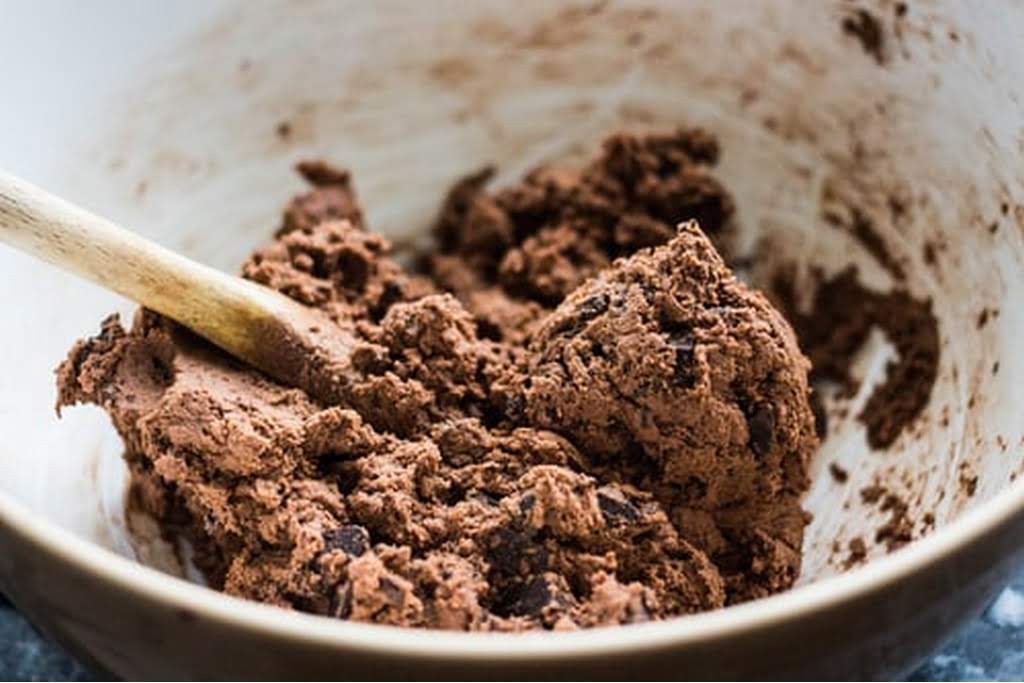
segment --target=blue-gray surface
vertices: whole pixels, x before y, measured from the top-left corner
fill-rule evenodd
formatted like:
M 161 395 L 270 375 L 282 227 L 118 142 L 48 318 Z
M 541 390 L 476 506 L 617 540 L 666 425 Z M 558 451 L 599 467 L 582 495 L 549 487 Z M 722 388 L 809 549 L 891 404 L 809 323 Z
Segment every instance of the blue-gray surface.
M 993 680 L 1024 680 L 1024 571 L 1022 571 L 1009 588 L 985 615 L 969 626 L 911 676 L 910 680 L 956 681 Z M 59 647 L 43 638 L 0 597 L 0 680 L 53 680 L 82 681 L 93 680 L 91 673 L 61 651 Z

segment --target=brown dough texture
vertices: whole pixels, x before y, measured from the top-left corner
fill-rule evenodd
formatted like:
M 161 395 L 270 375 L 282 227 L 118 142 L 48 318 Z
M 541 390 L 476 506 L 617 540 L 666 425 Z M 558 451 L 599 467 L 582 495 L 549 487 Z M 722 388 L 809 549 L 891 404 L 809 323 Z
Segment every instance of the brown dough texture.
M 809 312 L 801 311 L 797 304 L 796 288 L 791 270 L 777 272 L 771 293 L 797 332 L 801 347 L 812 362 L 811 382 L 818 387 L 830 383 L 837 385 L 841 396 L 853 396 L 859 384 L 851 375 L 851 366 L 873 329 L 879 329 L 896 348 L 896 358 L 887 363 L 885 380 L 873 390 L 865 405 L 856 417 L 865 427 L 868 445 L 874 450 L 883 450 L 893 445 L 903 432 L 917 420 L 929 403 L 938 374 L 941 351 L 939 325 L 930 300 L 914 298 L 901 286 L 883 294 L 861 285 L 856 268 L 851 266 L 828 278 L 819 277 Z M 824 437 L 828 426 L 822 421 L 818 433 Z
M 570 629 L 641 622 L 706 610 L 784 590 L 798 577 L 805 516 L 798 501 L 806 486 L 806 462 L 817 446 L 807 384 L 808 365 L 786 323 L 761 295 L 735 279 L 712 244 L 731 229 L 733 202 L 709 173 L 719 153 L 713 137 L 685 129 L 670 135 L 613 135 L 595 162 L 579 173 L 542 167 L 514 187 L 489 194 L 479 173 L 452 190 L 437 224 L 438 249 L 422 258 L 421 273 L 407 271 L 391 258 L 387 240 L 366 231 L 348 173 L 319 162 L 299 165 L 312 189 L 291 201 L 274 239 L 247 259 L 242 274 L 323 312 L 355 340 L 351 397 L 340 405 L 322 405 L 299 390 L 278 385 L 156 314 L 140 310 L 128 331 L 112 316 L 97 336 L 77 343 L 58 370 L 59 406 L 90 402 L 107 410 L 124 441 L 134 503 L 190 542 L 211 585 L 228 593 L 302 611 L 364 622 L 460 630 Z
M 581 171 L 542 166 L 529 173 L 521 184 L 489 194 L 484 188 L 494 171 L 489 167 L 460 181 L 450 192 L 435 228 L 439 248 L 425 258 L 426 269 L 441 288 L 453 292 L 476 318 L 486 336 L 518 343 L 527 340 L 546 310 L 554 307 L 586 280 L 608 267 L 613 260 L 643 248 L 661 245 L 673 237 L 680 222 L 693 219 L 723 253 L 734 230 L 734 201 L 710 172 L 720 155 L 717 140 L 701 129 L 683 129 L 674 133 L 639 136 L 621 133 L 606 138 L 600 155 Z

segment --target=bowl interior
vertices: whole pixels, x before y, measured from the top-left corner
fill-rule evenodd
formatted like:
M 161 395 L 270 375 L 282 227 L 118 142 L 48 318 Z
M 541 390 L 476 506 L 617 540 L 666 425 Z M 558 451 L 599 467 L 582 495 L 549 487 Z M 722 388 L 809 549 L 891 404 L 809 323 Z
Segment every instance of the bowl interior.
M 764 287 L 781 266 L 792 266 L 799 292 L 855 263 L 864 283 L 879 293 L 899 289 L 930 306 L 938 323 L 940 354 L 937 379 L 922 414 L 885 449 L 871 449 L 859 414 L 897 353 L 890 338 L 876 332 L 853 364 L 860 388 L 849 397 L 826 393 L 830 434 L 813 464 L 803 584 L 843 571 L 851 539 L 865 540 L 869 559 L 888 551 L 876 532 L 894 517 L 894 508 L 863 497 L 864 488 L 881 484 L 905 505 L 909 534 L 919 539 L 1007 488 L 1024 469 L 1019 453 L 1024 431 L 1013 401 L 1024 363 L 1012 348 L 1024 331 L 1024 312 L 1009 303 L 1024 287 L 1024 132 L 1024 45 L 1006 27 L 1024 19 L 1024 8 L 941 2 L 902 11 L 900 2 L 862 15 L 845 3 L 762 2 L 736 13 L 715 2 L 527 4 L 510 13 L 504 3 L 410 2 L 389 3 L 180 3 L 158 8 L 60 8 L 82 19 L 47 22 L 48 5 L 0 25 L 0 62 L 19 65 L 12 106 L 0 111 L 2 157 L 9 169 L 200 260 L 230 270 L 274 230 L 283 203 L 302 186 L 290 168 L 299 158 L 320 157 L 351 167 L 372 228 L 407 247 L 422 241 L 446 189 L 455 179 L 491 161 L 500 164 L 498 183 L 511 181 L 540 161 L 580 162 L 611 130 L 703 125 L 720 137 L 723 153 L 717 174 L 737 199 L 743 251 L 757 263 L 745 275 Z M 132 311 L 128 303 L 4 248 L 0 263 L 7 285 L 0 294 L 0 434 L 0 491 L 89 540 L 170 572 L 178 569 L 137 519 L 130 534 L 123 512 L 125 475 L 118 438 L 98 409 L 72 409 L 57 421 L 52 371 L 74 339 L 92 332 L 109 311 Z M 44 60 L 26 59 L 26 47 L 47 30 L 59 48 Z M 850 227 L 857 215 L 873 227 L 875 246 Z M 843 482 L 829 472 L 835 464 L 849 475 Z

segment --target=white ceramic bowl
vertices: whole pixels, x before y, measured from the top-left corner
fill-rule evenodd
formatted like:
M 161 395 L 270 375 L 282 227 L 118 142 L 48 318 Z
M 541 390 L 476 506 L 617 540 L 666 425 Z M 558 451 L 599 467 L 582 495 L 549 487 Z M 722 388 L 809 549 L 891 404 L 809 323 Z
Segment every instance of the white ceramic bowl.
M 880 50 L 842 28 L 857 10 L 847 2 L 682 3 L 306 2 L 105 2 L 5 4 L 0 36 L 5 92 L 0 114 L 0 165 L 200 260 L 231 270 L 272 230 L 283 202 L 301 186 L 289 167 L 300 157 L 324 157 L 352 167 L 373 228 L 404 241 L 422 236 L 446 187 L 461 174 L 497 160 L 506 181 L 541 160 L 579 161 L 613 128 L 702 124 L 719 135 L 724 152 L 718 175 L 735 194 L 747 245 L 767 238 L 777 254 L 833 272 L 852 262 L 880 290 L 894 284 L 859 243 L 821 220 L 824 187 L 867 213 L 904 267 L 912 294 L 932 298 L 943 344 L 939 377 L 925 414 L 886 452 L 870 452 L 860 423 L 833 416 L 831 434 L 814 466 L 801 586 L 783 595 L 721 611 L 647 625 L 570 634 L 488 635 L 407 631 L 333 621 L 237 601 L 167 574 L 176 570 L 159 549 L 125 533 L 120 445 L 104 415 L 79 408 L 56 420 L 52 371 L 72 342 L 112 310 L 131 311 L 128 303 L 3 248 L 0 254 L 0 584 L 39 624 L 102 668 L 127 677 L 584 676 L 888 676 L 910 667 L 988 600 L 1021 556 L 1024 527 L 1024 421 L 1019 419 L 1024 362 L 1014 345 L 1024 334 L 1024 310 L 1015 305 L 1024 281 L 1024 6 L 992 3 L 870 3 L 882 37 Z M 909 503 L 918 541 L 892 555 L 872 546 L 868 565 L 843 574 L 833 543 L 871 537 L 886 514 L 861 502 L 859 490 L 882 479 Z M 882 374 L 893 349 L 877 336 L 856 365 L 865 382 L 848 413 L 852 416 Z M 851 472 L 840 485 L 825 470 L 834 461 Z M 292 127 L 286 141 L 274 133 L 282 120 Z M 907 208 L 896 217 L 889 207 L 893 196 Z

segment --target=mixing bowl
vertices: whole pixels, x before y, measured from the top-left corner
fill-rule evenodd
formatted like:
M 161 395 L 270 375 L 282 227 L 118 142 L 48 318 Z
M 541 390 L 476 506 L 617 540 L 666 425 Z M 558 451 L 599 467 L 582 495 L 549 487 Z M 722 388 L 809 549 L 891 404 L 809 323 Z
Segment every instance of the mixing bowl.
M 130 304 L 5 249 L 0 252 L 0 587 L 43 629 L 102 669 L 130 678 L 248 677 L 878 677 L 904 672 L 985 605 L 1024 553 L 1023 421 L 1019 419 L 1024 357 L 1013 350 L 1024 334 L 1024 309 L 1013 304 L 1024 288 L 1024 6 L 1015 3 L 905 2 L 624 2 L 231 2 L 7 4 L 0 30 L 6 105 L 0 109 L 0 164 L 20 175 L 202 261 L 231 270 L 274 229 L 282 203 L 302 186 L 290 168 L 297 159 L 320 156 L 352 168 L 372 227 L 406 246 L 421 241 L 449 184 L 488 161 L 500 164 L 499 184 L 541 161 L 578 162 L 612 129 L 702 125 L 719 135 L 724 153 L 717 174 L 736 196 L 744 248 L 763 264 L 789 260 L 804 283 L 856 263 L 865 283 L 881 292 L 897 286 L 930 303 L 938 321 L 941 353 L 937 380 L 923 413 L 887 448 L 871 449 L 856 415 L 895 352 L 885 335 L 874 334 L 854 366 L 862 387 L 851 398 L 830 400 L 830 435 L 813 464 L 803 576 L 794 590 L 764 600 L 658 623 L 564 634 L 490 635 L 400 630 L 303 615 L 226 597 L 188 579 L 148 520 L 126 518 L 120 444 L 104 414 L 91 408 L 71 409 L 57 421 L 52 371 L 72 342 L 112 311 L 131 312 Z M 893 552 L 874 538 L 893 512 L 861 492 L 880 484 L 905 504 L 914 542 Z M 873 226 L 874 243 L 826 219 L 835 202 L 854 208 Z M 865 540 L 867 561 L 847 569 L 849 542 Z

